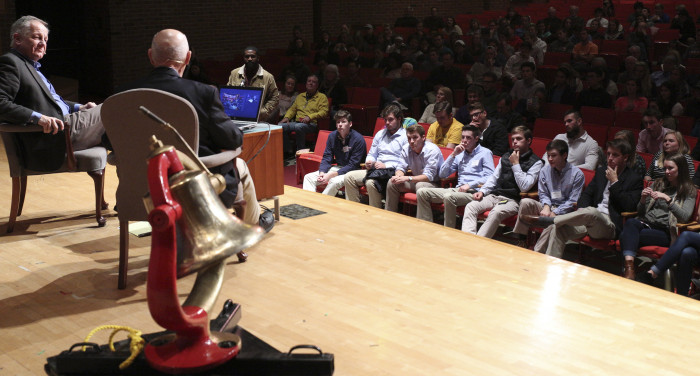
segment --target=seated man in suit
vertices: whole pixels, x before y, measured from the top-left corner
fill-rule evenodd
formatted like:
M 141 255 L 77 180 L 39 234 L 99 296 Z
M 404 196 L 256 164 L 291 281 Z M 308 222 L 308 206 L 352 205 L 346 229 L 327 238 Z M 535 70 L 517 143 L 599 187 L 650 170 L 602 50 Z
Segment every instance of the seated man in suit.
M 351 171 L 345 174 L 346 199 L 356 202 L 360 202 L 360 195 L 359 190 L 361 186 L 365 185 L 369 196 L 369 204 L 374 207 L 381 208 L 383 191 L 388 180 L 394 173 L 399 164 L 402 150 L 408 143 L 405 130 L 402 125 L 404 119 L 403 112 L 397 104 L 391 104 L 384 108 L 382 115 L 386 123 L 385 128 L 379 131 L 375 136 L 365 162 L 366 170 Z M 366 179 L 369 173 L 385 175 L 386 179 Z
M 180 78 L 191 57 L 191 53 L 186 36 L 178 30 L 166 29 L 155 34 L 147 56 L 154 68 L 148 76 L 119 88 L 118 92 L 140 88 L 151 88 L 166 91 L 188 100 L 196 110 L 199 122 L 199 156 L 213 155 L 225 150 L 234 150 L 242 146 L 243 134 L 224 111 L 217 90 L 213 87 L 202 83 Z M 226 180 L 226 188 L 219 196 L 227 207 L 231 207 L 240 195 L 246 200 L 246 207 L 243 220 L 247 224 L 258 225 L 260 216 L 260 207 L 257 200 L 254 184 L 246 164 L 241 158 L 235 158 L 235 167 L 233 161 L 211 169 L 211 172 L 223 175 Z M 272 228 L 269 226 L 266 231 Z
M 517 223 L 512 231 L 520 236 L 518 246 L 525 247 L 525 240 L 529 226 L 524 222 L 528 215 L 552 217 L 573 211 L 584 187 L 585 179 L 583 172 L 577 167 L 567 161 L 569 147 L 565 141 L 556 139 L 549 142 L 546 148 L 548 164 L 540 171 L 538 179 L 538 200 L 527 198 L 521 199 Z
M 607 167 L 598 168 L 594 177 L 583 192 L 578 201 L 578 210 L 567 214 L 559 215 L 554 217 L 542 216 L 531 218 L 523 217 L 527 222 L 545 229 L 535 246 L 535 251 L 562 258 L 567 241 L 581 238 L 587 235 L 596 239 L 614 239 L 618 238 L 623 226 L 621 213 L 635 211 L 640 198 L 643 187 L 643 178 L 632 169 L 627 167 L 627 162 L 634 154 L 633 147 L 625 140 L 615 139 L 607 142 Z
M 46 53 L 49 29 L 47 22 L 32 16 L 23 16 L 11 25 L 11 50 L 0 58 L 0 121 L 15 124 L 29 124 L 40 125 L 43 129 L 43 134 L 38 132 L 16 133 L 25 168 L 38 171 L 55 171 L 63 165 L 66 155 L 66 146 L 63 132 L 65 126 L 70 128 L 71 140 L 74 150 L 83 150 L 100 144 L 104 130 L 100 115 L 100 107 L 91 101 L 83 105 L 63 99 L 39 69 L 42 65 L 38 62 Z
M 314 74 L 307 76 L 306 83 L 306 92 L 299 94 L 293 104 L 287 111 L 279 125 L 283 127 L 284 135 L 284 152 L 286 156 L 293 156 L 296 150 L 302 150 L 305 146 L 305 134 L 317 131 L 317 123 L 319 119 L 327 117 L 329 110 L 327 96 L 318 91 L 319 85 L 319 78 Z M 290 138 L 291 132 L 295 132 L 295 137 L 296 149 L 292 149 Z
M 532 133 L 530 129 L 524 126 L 517 126 L 512 130 L 511 135 L 513 150 L 509 151 L 502 156 L 493 174 L 488 179 L 485 184 L 474 193 L 471 202 L 465 206 L 462 231 L 490 238 L 494 235 L 502 220 L 518 213 L 521 192 L 528 192 L 537 182 L 538 175 L 544 163 L 539 157 L 534 154 L 530 147 L 532 140 Z M 489 210 L 491 211 L 481 227 L 477 233 L 477 215 Z
M 439 171 L 439 178 L 446 178 L 457 171 L 457 185 L 453 188 L 424 188 L 417 191 L 417 218 L 432 222 L 433 218 L 431 203 L 444 203 L 444 226 L 455 229 L 456 223 L 456 208 L 469 203 L 472 199 L 472 193 L 492 175 L 494 171 L 493 155 L 491 151 L 479 144 L 481 132 L 479 128 L 466 124 L 462 129 L 461 138 L 461 143 L 455 147 L 452 153 L 442 165 Z
M 435 188 L 439 179 L 438 172 L 444 160 L 442 153 L 439 147 L 432 143 L 426 140 L 425 131 L 421 125 L 414 124 L 406 127 L 406 135 L 408 142 L 404 147 L 401 153 L 401 158 L 395 172 L 395 175 L 388 181 L 385 209 L 391 211 L 398 212 L 399 197 L 401 192 L 415 192 L 420 189 L 425 188 Z M 406 175 L 409 169 L 412 171 L 410 176 Z
M 337 129 L 329 134 L 323 156 L 319 167 L 319 171 L 309 173 L 305 175 L 303 183 L 303 189 L 316 192 L 316 187 L 321 184 L 326 184 L 322 194 L 335 196 L 344 185 L 345 174 L 350 171 L 360 169 L 360 163 L 366 158 L 366 143 L 363 136 L 358 132 L 352 129 L 352 117 L 350 113 L 342 109 L 335 113 L 334 119 L 336 123 Z M 332 163 L 336 163 L 335 167 Z

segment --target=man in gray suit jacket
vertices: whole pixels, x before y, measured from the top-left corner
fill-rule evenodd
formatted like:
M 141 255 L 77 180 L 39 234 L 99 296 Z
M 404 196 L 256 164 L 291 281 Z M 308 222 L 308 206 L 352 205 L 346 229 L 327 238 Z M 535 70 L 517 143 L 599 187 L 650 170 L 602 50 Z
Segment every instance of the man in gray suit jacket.
M 26 168 L 39 171 L 53 171 L 61 167 L 65 160 L 66 147 L 63 132 L 65 126 L 69 126 L 74 150 L 83 150 L 99 144 L 104 130 L 100 116 L 100 107 L 91 101 L 83 105 L 63 99 L 40 71 L 41 64 L 38 62 L 46 53 L 49 29 L 47 22 L 32 16 L 23 16 L 11 25 L 11 51 L 0 57 L 0 121 L 15 124 L 39 124 L 44 130 L 43 134 L 37 132 L 17 133 L 17 140 Z

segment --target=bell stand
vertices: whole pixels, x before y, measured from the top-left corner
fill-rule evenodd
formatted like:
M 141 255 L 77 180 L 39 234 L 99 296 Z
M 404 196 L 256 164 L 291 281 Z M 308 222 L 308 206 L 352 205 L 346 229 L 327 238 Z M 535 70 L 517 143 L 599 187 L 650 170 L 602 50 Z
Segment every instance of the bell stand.
M 324 353 L 316 347 L 308 345 L 295 346 L 287 352 L 281 352 L 236 324 L 240 318 L 240 306 L 229 299 L 216 319 L 210 321 L 210 331 L 215 332 L 226 332 L 238 335 L 245 344 L 236 357 L 221 365 L 196 375 L 290 376 L 331 376 L 334 371 L 334 354 Z M 100 345 L 93 343 L 86 344 L 88 351 L 80 351 L 83 343 L 74 344 L 70 349 L 48 358 L 45 368 L 47 375 L 57 376 L 68 375 L 167 375 L 151 368 L 142 352 L 129 367 L 122 371 L 117 367 L 130 355 L 128 339 L 113 343 L 117 351 L 110 351 L 108 345 Z M 171 333 L 165 331 L 142 335 L 147 341 Z M 296 349 L 315 349 L 314 353 L 297 353 Z

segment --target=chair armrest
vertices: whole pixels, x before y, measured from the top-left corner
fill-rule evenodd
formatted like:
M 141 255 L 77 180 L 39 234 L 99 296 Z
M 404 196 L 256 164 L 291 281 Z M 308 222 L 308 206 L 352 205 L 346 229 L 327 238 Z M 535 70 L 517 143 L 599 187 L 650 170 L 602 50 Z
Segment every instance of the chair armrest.
M 638 214 L 639 213 L 635 211 L 633 212 L 622 212 L 621 215 L 623 219 L 626 219 L 636 217 Z
M 304 148 L 306 149 L 297 150 L 296 153 L 297 156 L 303 154 L 314 153 L 308 148 Z
M 686 226 L 685 226 L 684 230 L 689 231 L 697 232 L 700 231 L 700 223 L 694 222 L 692 223 L 691 223 Z
M 227 150 L 213 155 L 200 157 L 200 159 L 207 168 L 219 166 L 224 164 L 232 160 L 238 156 L 242 151 L 240 147 L 235 150 Z
M 43 132 L 43 128 L 38 125 L 22 125 L 10 124 L 4 123 L 6 124 L 0 124 L 0 132 L 15 133 Z M 74 151 L 70 137 L 70 127 L 66 126 L 64 129 L 64 133 L 66 146 L 66 162 L 68 170 L 72 171 L 76 170 L 77 164 L 76 159 L 74 155 Z

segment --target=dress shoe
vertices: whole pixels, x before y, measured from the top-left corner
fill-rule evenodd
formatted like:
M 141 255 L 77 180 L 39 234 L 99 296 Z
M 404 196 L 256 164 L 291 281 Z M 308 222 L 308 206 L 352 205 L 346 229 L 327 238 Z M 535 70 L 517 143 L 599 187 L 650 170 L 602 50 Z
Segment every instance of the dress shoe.
M 520 220 L 527 224 L 531 226 L 535 226 L 545 228 L 553 224 L 554 224 L 554 217 L 545 217 L 533 215 L 520 215 Z
M 266 234 L 274 227 L 275 223 L 275 219 L 273 211 L 263 205 L 259 205 L 262 210 L 259 219 L 259 226 L 263 228 Z
M 246 261 L 248 257 L 247 253 L 244 252 L 244 251 L 240 251 L 242 252 L 237 253 L 237 256 L 239 263 L 242 263 Z
M 624 266 L 623 277 L 629 279 L 635 280 L 635 267 L 634 260 L 625 260 L 624 262 Z

